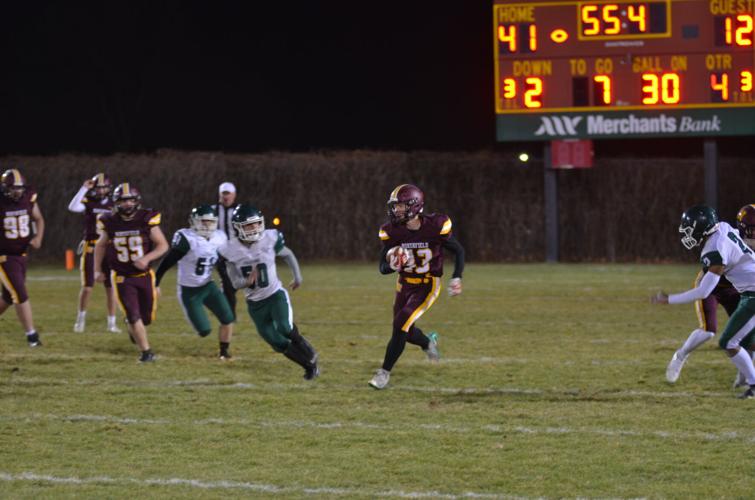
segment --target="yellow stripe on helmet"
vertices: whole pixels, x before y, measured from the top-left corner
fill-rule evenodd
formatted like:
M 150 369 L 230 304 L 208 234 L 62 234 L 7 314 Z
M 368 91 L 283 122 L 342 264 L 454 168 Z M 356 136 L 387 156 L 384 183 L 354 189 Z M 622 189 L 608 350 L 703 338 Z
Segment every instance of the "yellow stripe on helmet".
M 397 186 L 392 192 L 389 198 L 389 201 L 399 201 L 397 200 L 398 192 L 405 186 L 407 186 L 407 184 L 403 184 L 398 186 Z

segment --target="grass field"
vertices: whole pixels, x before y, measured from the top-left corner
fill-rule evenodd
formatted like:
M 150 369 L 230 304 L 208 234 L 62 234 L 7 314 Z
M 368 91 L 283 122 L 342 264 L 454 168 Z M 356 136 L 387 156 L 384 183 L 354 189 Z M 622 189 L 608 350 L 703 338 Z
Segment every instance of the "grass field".
M 263 497 L 288 498 L 430 497 L 517 498 L 552 497 L 753 498 L 755 401 L 735 399 L 733 366 L 711 341 L 692 356 L 675 386 L 664 382 L 666 362 L 696 324 L 692 306 L 651 307 L 646 297 L 659 288 L 678 292 L 689 287 L 697 268 L 683 265 L 468 265 L 461 297 L 443 296 L 418 326 L 439 332 L 442 362 L 431 366 L 418 348 L 409 345 L 393 371 L 389 389 L 376 392 L 366 384 L 381 362 L 390 331 L 394 278 L 379 275 L 374 265 L 305 265 L 303 287 L 292 294 L 296 323 L 321 353 L 322 376 L 312 384 L 303 382 L 301 369 L 273 351 L 257 336 L 247 315 L 241 316 L 230 364 L 216 360 L 217 336 L 202 339 L 191 333 L 175 300 L 174 271 L 165 280 L 157 321 L 148 334 L 159 361 L 141 366 L 127 336 L 104 333 L 104 297 L 98 287 L 85 334 L 72 333 L 79 284 L 75 273 L 32 268 L 29 284 L 37 325 L 45 345 L 37 350 L 28 348 L 12 311 L 0 317 L 0 498 L 144 497 L 179 498 Z

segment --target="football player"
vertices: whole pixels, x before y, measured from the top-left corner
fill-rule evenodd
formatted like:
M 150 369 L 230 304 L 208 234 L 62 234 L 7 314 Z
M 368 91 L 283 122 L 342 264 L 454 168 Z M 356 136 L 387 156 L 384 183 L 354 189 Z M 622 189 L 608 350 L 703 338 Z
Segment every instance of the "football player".
M 103 173 L 98 173 L 90 179 L 85 180 L 81 187 L 69 204 L 68 208 L 70 212 L 83 214 L 83 238 L 79 246 L 81 282 L 81 287 L 79 298 L 78 314 L 73 328 L 75 332 L 80 333 L 85 330 L 86 322 L 86 312 L 94 284 L 94 248 L 98 238 L 97 229 L 97 216 L 111 212 L 113 204 L 110 196 L 112 185 L 110 178 Z M 103 270 L 107 309 L 107 331 L 119 334 L 120 330 L 116 325 L 116 307 L 114 290 L 105 264 Z
M 37 193 L 26 181 L 18 169 L 8 169 L 0 177 L 0 189 L 3 193 L 0 197 L 0 214 L 3 220 L 3 230 L 0 234 L 0 283 L 2 283 L 2 294 L 0 300 L 0 314 L 4 313 L 13 304 L 30 347 L 42 346 L 39 335 L 36 331 L 33 322 L 32 310 L 25 284 L 27 264 L 27 247 L 37 249 L 41 247 L 45 227 L 43 217 L 37 199 Z
M 734 286 L 723 276 L 712 292 L 707 298 L 695 302 L 695 309 L 701 327 L 693 331 L 680 349 L 675 352 L 667 367 L 666 374 L 667 380 L 672 383 L 676 382 L 688 357 L 693 351 L 713 337 L 717 331 L 717 310 L 718 304 L 722 305 L 728 316 L 731 316 L 738 306 L 740 296 Z M 746 205 L 739 210 L 737 217 L 737 226 L 740 235 L 752 250 L 755 243 L 755 205 Z M 738 371 L 733 385 L 735 389 L 746 384 L 743 373 Z M 695 286 L 699 285 L 704 274 L 701 270 L 696 279 Z M 749 345 L 748 350 L 753 357 L 753 345 Z
M 220 360 L 227 360 L 231 358 L 229 347 L 231 340 L 234 317 L 226 298 L 212 279 L 212 271 L 218 259 L 217 249 L 227 241 L 225 234 L 218 230 L 218 218 L 216 210 L 210 205 L 200 205 L 192 209 L 189 219 L 189 228 L 179 229 L 173 236 L 171 249 L 159 265 L 156 274 L 156 286 L 159 288 L 162 277 L 173 265 L 178 264 L 177 295 L 186 317 L 197 333 L 203 338 L 211 334 L 211 327 L 205 306 L 220 320 L 219 335 L 220 348 L 219 355 Z
M 146 328 L 154 319 L 157 304 L 154 272 L 150 269 L 150 263 L 161 257 L 170 247 L 160 228 L 161 214 L 154 210 L 141 208 L 141 195 L 135 187 L 128 183 L 124 183 L 117 186 L 113 192 L 114 212 L 100 216 L 97 223 L 100 236 L 95 246 L 95 281 L 104 282 L 103 264 L 105 260 L 111 270 L 111 279 L 115 282 L 116 296 L 125 315 L 130 337 L 141 351 L 139 362 L 149 362 L 155 360 L 148 341 Z
M 454 272 L 449 283 L 449 295 L 454 296 L 462 292 L 461 278 L 464 266 L 464 249 L 452 234 L 452 223 L 450 218 L 443 214 L 424 214 L 424 194 L 417 186 L 404 184 L 394 188 L 387 202 L 390 221 L 382 225 L 379 231 L 379 237 L 383 245 L 378 268 L 382 274 L 399 273 L 393 309 L 392 335 L 387 347 L 382 366 L 368 383 L 374 388 L 383 390 L 388 384 L 392 368 L 401 355 L 407 342 L 419 346 L 431 361 L 439 361 L 438 338 L 435 331 L 426 336 L 414 323 L 429 310 L 439 296 L 443 271 L 443 249 L 449 250 L 455 254 Z
M 742 399 L 755 398 L 755 367 L 747 348 L 755 335 L 755 252 L 744 243 L 735 229 L 725 222 L 719 222 L 716 212 L 708 206 L 698 205 L 688 209 L 683 213 L 679 230 L 682 244 L 689 250 L 701 246 L 701 263 L 705 274 L 696 287 L 681 293 L 668 295 L 661 291 L 651 297 L 651 302 L 657 304 L 675 304 L 688 303 L 704 299 L 710 295 L 723 275 L 731 282 L 741 295 L 736 309 L 732 314 L 719 340 L 719 346 L 724 349 L 736 367 L 744 376 L 749 388 L 738 397 Z
M 291 269 L 294 277 L 289 286 L 293 291 L 301 285 L 302 277 L 295 255 L 285 244 L 283 234 L 275 229 L 265 229 L 264 218 L 261 212 L 251 205 L 241 204 L 234 209 L 231 219 L 236 238 L 230 240 L 219 248 L 218 253 L 224 262 L 228 277 L 236 289 L 244 289 L 248 312 L 260 336 L 277 352 L 281 353 L 304 369 L 304 380 L 312 380 L 319 375 L 318 354 L 310 343 L 300 334 L 294 320 L 289 295 L 277 275 L 276 257 L 282 257 Z

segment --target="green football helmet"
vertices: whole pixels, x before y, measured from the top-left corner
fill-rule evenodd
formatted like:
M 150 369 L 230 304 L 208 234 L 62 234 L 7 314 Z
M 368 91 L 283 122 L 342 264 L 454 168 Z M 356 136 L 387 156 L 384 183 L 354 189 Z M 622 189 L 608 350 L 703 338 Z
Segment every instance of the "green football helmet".
M 703 205 L 697 205 L 686 210 L 682 215 L 679 231 L 681 234 L 681 242 L 685 248 L 689 250 L 699 245 L 711 234 L 716 230 L 719 222 L 717 214 L 713 208 Z
M 202 204 L 193 208 L 190 214 L 189 221 L 191 229 L 201 236 L 205 238 L 209 239 L 216 230 L 218 226 L 218 215 L 216 210 L 213 206 L 206 204 Z
M 243 242 L 250 243 L 256 242 L 261 238 L 265 228 L 264 217 L 258 209 L 248 204 L 238 204 L 232 212 L 231 223 L 239 240 Z

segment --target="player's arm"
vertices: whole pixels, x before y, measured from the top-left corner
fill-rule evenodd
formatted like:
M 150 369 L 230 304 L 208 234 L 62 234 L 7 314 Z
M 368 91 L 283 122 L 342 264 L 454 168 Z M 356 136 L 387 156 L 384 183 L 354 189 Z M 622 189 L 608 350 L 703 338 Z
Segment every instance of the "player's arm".
M 169 245 L 159 225 L 153 225 L 150 229 L 149 236 L 155 247 L 152 250 L 135 261 L 134 264 L 138 269 L 147 270 L 151 262 L 159 258 L 168 251 Z
M 705 299 L 712 293 L 719 281 L 724 271 L 724 265 L 712 265 L 705 274 L 696 287 L 681 293 L 668 295 L 662 291 L 651 297 L 651 303 L 658 304 L 683 304 Z
M 181 259 L 187 254 L 190 249 L 190 245 L 184 236 L 180 232 L 176 232 L 174 236 L 170 250 L 162 260 L 156 272 L 156 286 L 159 287 L 163 275 Z
M 244 276 L 240 269 L 230 261 L 221 255 L 218 264 L 218 270 L 221 274 L 221 276 L 225 273 L 229 281 L 236 290 L 245 288 L 251 285 L 250 281 L 248 276 Z M 250 274 L 250 276 L 256 275 L 255 274 L 254 270 Z
M 297 288 L 302 284 L 303 280 L 298 262 L 292 250 L 285 246 L 283 246 L 280 250 L 276 252 L 276 255 L 284 259 L 291 270 L 293 274 L 293 280 L 288 286 L 293 290 Z
M 68 206 L 68 210 L 75 213 L 83 213 L 85 210 L 85 205 L 83 204 L 83 200 L 89 190 L 94 186 L 94 182 L 90 179 L 87 179 L 76 194 L 71 201 Z
M 105 277 L 102 271 L 102 262 L 103 262 L 107 247 L 110 241 L 108 234 L 104 229 L 102 222 L 98 220 L 97 225 L 99 236 L 94 249 L 94 276 L 96 281 L 101 282 L 105 282 Z
M 385 245 L 385 243 L 381 251 L 379 265 L 379 269 L 380 273 L 385 275 L 395 272 L 395 270 L 391 268 L 388 259 L 387 254 L 391 247 L 390 245 Z
M 454 253 L 455 257 L 454 268 L 452 278 L 449 282 L 448 291 L 449 295 L 454 296 L 458 295 L 462 293 L 462 275 L 465 263 L 465 250 L 458 240 L 451 234 L 442 244 L 443 248 Z
M 44 234 L 45 226 L 44 219 L 42 215 L 41 210 L 38 203 L 34 203 L 31 215 L 33 223 L 34 229 L 34 236 L 29 243 L 31 247 L 38 250 L 41 246 Z

